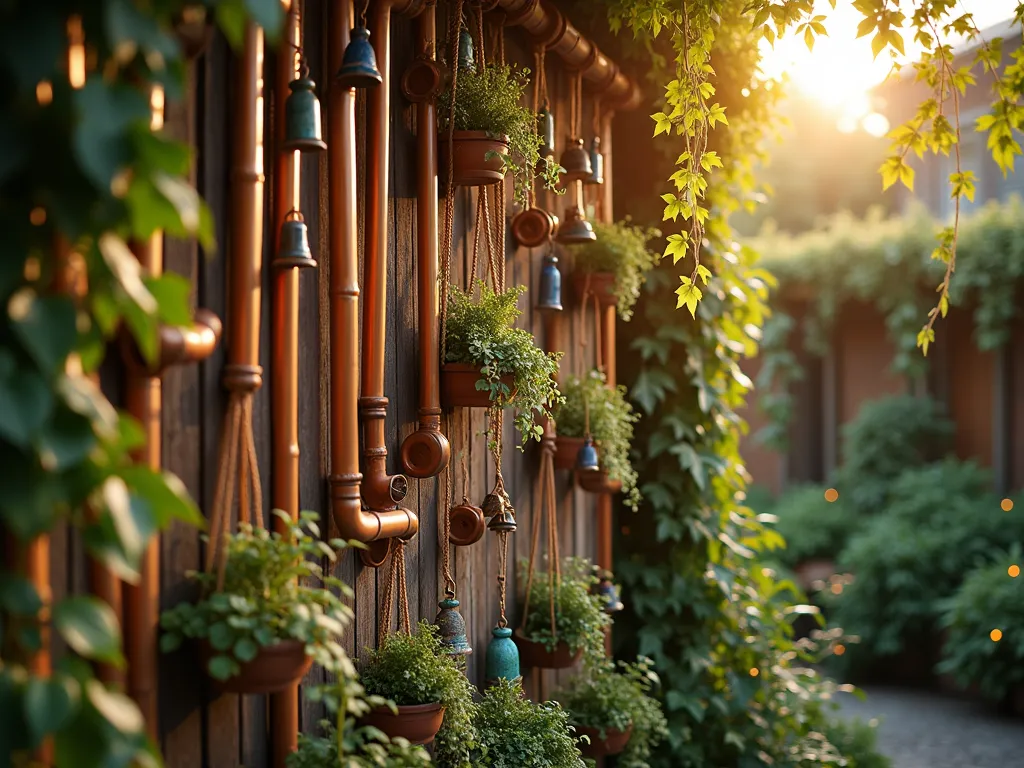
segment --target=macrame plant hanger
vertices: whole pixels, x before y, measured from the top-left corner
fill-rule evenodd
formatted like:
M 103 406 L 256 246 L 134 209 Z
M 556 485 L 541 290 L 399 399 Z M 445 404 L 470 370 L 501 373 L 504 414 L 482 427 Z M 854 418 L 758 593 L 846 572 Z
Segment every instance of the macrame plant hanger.
M 405 559 L 406 541 L 400 538 L 395 538 L 391 549 L 389 570 L 385 584 L 379 618 L 378 635 L 378 642 L 391 633 L 391 620 L 396 598 L 398 603 L 398 630 L 407 635 L 411 635 L 411 623 L 409 609 Z

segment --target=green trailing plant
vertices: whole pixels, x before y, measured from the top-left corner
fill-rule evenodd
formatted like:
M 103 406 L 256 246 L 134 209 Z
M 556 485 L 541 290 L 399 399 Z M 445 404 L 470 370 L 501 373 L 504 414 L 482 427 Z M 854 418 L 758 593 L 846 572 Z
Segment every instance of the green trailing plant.
M 778 519 L 776 530 L 785 538 L 785 547 L 778 552 L 778 558 L 785 566 L 792 567 L 813 559 L 836 559 L 849 539 L 863 525 L 863 520 L 852 514 L 845 506 L 842 493 L 836 501 L 830 503 L 825 497 L 826 486 L 805 485 L 790 488 L 769 507 L 761 510 L 774 514 Z
M 352 616 L 351 609 L 343 604 L 339 595 L 351 597 L 351 589 L 339 580 L 324 573 L 318 559 L 326 557 L 331 563 L 338 559 L 335 551 L 348 546 L 342 541 L 321 542 L 317 514 L 303 511 L 297 524 L 280 509 L 272 513 L 288 525 L 287 535 L 243 523 L 225 543 L 224 585 L 217 589 L 217 571 L 209 573 L 192 572 L 189 576 L 199 585 L 202 596 L 197 603 L 181 603 L 161 615 L 161 647 L 166 653 L 177 649 L 185 639 L 207 641 L 212 649 L 208 670 L 213 678 L 224 681 L 240 673 L 240 664 L 254 660 L 261 649 L 286 641 L 300 641 L 316 662 L 333 669 L 343 653 L 337 639 Z
M 892 768 L 892 761 L 877 750 L 877 722 L 873 720 L 866 722 L 858 718 L 850 719 L 832 716 L 828 721 L 823 731 L 825 737 L 845 759 L 845 768 Z
M 500 155 L 505 170 L 513 175 L 516 200 L 527 205 L 527 195 L 534 178 L 539 176 L 545 188 L 555 192 L 563 169 L 555 162 L 542 162 L 539 153 L 542 141 L 536 130 L 536 113 L 521 104 L 529 84 L 529 70 L 507 65 L 492 63 L 479 70 L 460 69 L 457 77 L 453 122 L 455 131 L 483 131 L 493 138 L 509 137 L 509 153 Z M 441 141 L 446 141 L 451 111 L 451 89 L 439 96 L 438 105 Z
M 660 253 L 648 250 L 648 242 L 661 236 L 659 229 L 636 226 L 628 217 L 622 221 L 611 223 L 594 222 L 593 227 L 597 238 L 596 242 L 574 247 L 576 269 L 589 273 L 610 273 L 614 275 L 618 314 L 622 320 L 627 321 L 632 317 L 633 307 L 638 299 L 645 276 L 660 258 Z
M 623 731 L 632 725 L 632 731 L 627 746 L 617 759 L 618 768 L 648 768 L 653 748 L 667 736 L 666 722 L 660 701 L 651 694 L 661 685 L 651 660 L 642 657 L 633 663 L 604 663 L 573 680 L 565 691 L 556 697 L 569 714 L 571 724 L 597 729 L 601 738 L 605 738 L 609 730 Z
M 517 306 L 518 299 L 527 289 L 522 286 L 498 294 L 482 281 L 477 281 L 478 300 L 455 286 L 450 286 L 446 333 L 446 362 L 472 364 L 481 368 L 481 377 L 475 386 L 479 391 L 488 391 L 493 407 L 513 406 L 516 410 L 515 422 L 524 446 L 531 439 L 540 440 L 544 430 L 537 422 L 538 418 L 551 418 L 553 409 L 563 401 L 554 378 L 562 352 L 545 352 L 536 346 L 533 335 L 527 330 L 514 327 L 514 323 L 521 313 Z M 501 376 L 512 376 L 513 389 L 501 381 Z
M 362 674 L 362 683 L 367 693 L 389 699 L 399 706 L 440 703 L 445 707 L 444 722 L 434 742 L 434 758 L 436 763 L 447 768 L 469 768 L 469 756 L 477 741 L 473 720 L 472 688 L 455 658 L 447 654 L 437 633 L 437 627 L 422 619 L 412 635 L 401 633 L 389 635 L 381 640 L 378 649 L 368 651 Z
M 534 703 L 525 697 L 519 680 L 512 681 L 501 679 L 486 691 L 474 714 L 473 722 L 480 741 L 474 752 L 472 763 L 475 768 L 586 768 L 569 726 L 569 715 L 555 702 Z
M 621 481 L 623 485 L 624 503 L 636 512 L 641 498 L 637 485 L 637 476 L 630 460 L 630 452 L 633 439 L 634 425 L 640 418 L 627 398 L 626 386 L 608 387 L 604 372 L 593 370 L 582 379 L 575 376 L 568 377 L 563 386 L 564 402 L 554 412 L 558 434 L 565 437 L 585 438 L 588 415 L 590 432 L 597 444 L 601 468 L 607 471 L 610 478 Z
M 585 664 L 595 663 L 604 657 L 604 645 L 605 629 L 612 624 L 611 617 L 603 610 L 605 601 L 591 590 L 599 581 L 589 560 L 571 557 L 562 561 L 560 580 L 554 589 L 554 609 L 555 627 L 553 633 L 551 623 L 551 600 L 552 592 L 548 573 L 536 569 L 533 575 L 528 612 L 525 620 L 524 633 L 529 639 L 542 644 L 552 652 L 560 642 L 565 642 L 573 652 L 582 651 Z M 525 586 L 528 564 L 525 559 L 519 562 L 519 583 Z

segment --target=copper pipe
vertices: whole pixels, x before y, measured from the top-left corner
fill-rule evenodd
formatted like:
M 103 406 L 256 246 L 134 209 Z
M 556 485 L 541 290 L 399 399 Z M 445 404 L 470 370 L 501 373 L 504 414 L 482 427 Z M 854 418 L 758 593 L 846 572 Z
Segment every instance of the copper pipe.
M 330 287 L 330 398 L 331 511 L 341 538 L 368 542 L 395 537 L 412 537 L 418 530 L 418 520 L 412 512 L 404 508 L 363 510 L 361 505 L 359 461 L 359 432 L 357 414 L 359 375 L 359 310 L 355 108 L 354 89 L 339 87 L 335 82 L 330 89 L 328 107 L 329 241 Z M 354 19 L 352 0 L 336 0 L 330 18 L 329 72 L 334 73 L 340 68 Z M 383 370 L 372 382 L 383 388 Z M 383 419 L 379 421 L 381 448 L 383 443 Z M 383 367 L 382 353 L 378 360 Z M 386 66 L 386 60 L 377 59 Z
M 274 277 L 274 298 L 272 306 L 272 427 L 272 506 L 288 513 L 294 521 L 299 517 L 299 472 L 300 450 L 298 431 L 299 267 L 276 269 Z M 300 173 L 299 152 L 282 150 L 285 139 L 286 119 L 285 103 L 290 84 L 298 75 L 297 58 L 295 54 L 302 42 L 298 3 L 285 0 L 286 13 L 282 38 L 283 44 L 279 47 L 276 71 L 274 112 L 276 163 L 275 167 L 274 232 L 278 232 L 288 213 L 299 208 Z M 288 755 L 296 750 L 299 727 L 299 683 L 271 696 L 272 764 L 277 768 L 284 768 Z M 286 522 L 275 516 L 273 525 L 279 533 L 287 534 Z
M 441 431 L 441 410 L 439 396 L 438 217 L 438 171 L 436 98 L 443 82 L 440 71 L 435 62 L 435 9 L 431 5 L 418 17 L 417 32 L 418 58 L 403 78 L 403 89 L 408 97 L 416 103 L 418 189 L 417 194 L 417 256 L 420 389 L 419 394 L 418 429 L 404 440 L 401 449 L 402 468 L 412 477 L 425 478 L 436 476 L 446 468 L 450 460 L 451 448 L 448 439 Z

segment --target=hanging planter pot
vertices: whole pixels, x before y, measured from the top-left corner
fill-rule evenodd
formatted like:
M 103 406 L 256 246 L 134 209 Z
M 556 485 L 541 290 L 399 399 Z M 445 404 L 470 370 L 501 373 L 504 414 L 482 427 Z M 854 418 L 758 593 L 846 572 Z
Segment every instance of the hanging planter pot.
M 571 470 L 575 468 L 578 454 L 584 443 L 584 438 L 556 436 L 555 443 L 554 468 L 560 470 Z
M 559 641 L 554 650 L 549 650 L 544 644 L 531 640 L 523 635 L 521 630 L 517 629 L 514 633 L 514 639 L 519 651 L 521 665 L 526 668 L 557 669 L 564 669 L 573 666 L 580 658 L 582 654 L 582 648 L 574 651 L 563 641 Z
M 492 406 L 489 389 L 479 390 L 476 385 L 483 377 L 478 366 L 462 363 L 445 363 L 441 369 L 440 383 L 442 404 L 445 408 L 460 407 L 474 407 L 487 408 Z M 513 398 L 516 391 L 514 379 L 511 375 L 501 376 L 501 382 L 510 389 L 509 400 Z
M 391 738 L 401 737 L 407 740 L 413 745 L 424 745 L 433 742 L 443 723 L 445 710 L 440 702 L 417 705 L 397 706 L 397 714 L 387 707 L 378 707 L 373 709 L 362 718 L 362 724 L 377 728 Z
M 605 737 L 600 738 L 601 729 L 575 725 L 577 736 L 588 736 L 590 744 L 579 743 L 578 746 L 583 756 L 593 758 L 605 756 L 617 755 L 623 751 L 628 743 L 633 731 L 632 723 L 625 730 L 605 729 Z
M 453 184 L 457 186 L 482 186 L 499 183 L 504 179 L 504 166 L 500 155 L 507 155 L 509 151 L 509 138 L 505 136 L 496 137 L 484 131 L 455 130 L 452 138 Z M 438 140 L 439 150 L 439 180 L 443 182 L 447 180 L 449 161 L 449 139 L 447 135 L 441 135 Z
M 610 478 L 608 472 L 604 470 L 581 472 L 577 473 L 577 481 L 579 486 L 584 490 L 591 493 L 617 494 L 622 491 L 622 481 L 617 479 Z
M 298 682 L 305 676 L 312 664 L 312 657 L 306 654 L 304 643 L 293 640 L 287 640 L 260 649 L 256 657 L 250 661 L 241 663 L 239 673 L 230 679 L 222 681 L 211 677 L 216 690 L 224 692 L 244 694 L 265 694 L 281 691 Z M 199 643 L 200 658 L 203 670 L 207 670 L 210 659 L 219 654 L 204 640 Z
M 584 297 L 584 293 L 588 290 L 591 297 L 596 296 L 599 305 L 603 307 L 616 306 L 618 302 L 616 278 L 613 272 L 594 272 L 588 273 L 578 269 L 572 275 L 573 284 L 577 300 L 582 301 Z

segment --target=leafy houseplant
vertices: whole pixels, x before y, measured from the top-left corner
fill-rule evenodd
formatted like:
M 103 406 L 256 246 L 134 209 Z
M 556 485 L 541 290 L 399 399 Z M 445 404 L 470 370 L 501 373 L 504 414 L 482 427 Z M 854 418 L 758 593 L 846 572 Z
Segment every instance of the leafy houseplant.
M 631 224 L 628 218 L 620 222 L 608 223 L 594 222 L 593 227 L 597 238 L 596 242 L 574 247 L 577 274 L 574 279 L 581 294 L 585 275 L 590 275 L 590 291 L 598 294 L 599 300 L 614 301 L 620 317 L 625 321 L 630 320 L 646 274 L 660 258 L 659 254 L 648 249 L 647 242 L 661 236 L 661 232 L 653 228 L 645 228 Z M 603 274 L 610 277 L 603 282 L 599 279 Z M 610 295 L 600 295 L 605 290 L 610 291 Z
M 660 684 L 650 659 L 641 657 L 632 664 L 619 662 L 618 669 L 610 661 L 600 665 L 586 674 L 574 679 L 566 691 L 557 697 L 570 715 L 570 722 L 591 739 L 591 745 L 580 745 L 584 755 L 619 754 L 617 765 L 621 768 L 646 768 L 653 749 L 667 734 L 666 723 L 661 704 L 651 693 Z M 620 734 L 626 736 L 625 746 L 611 751 L 608 747 Z
M 501 679 L 486 691 L 482 701 L 477 705 L 473 721 L 480 742 L 474 750 L 472 763 L 475 768 L 586 768 L 571 732 L 567 713 L 555 702 L 534 703 L 525 697 L 519 681 Z
M 443 719 L 434 741 L 434 756 L 437 763 L 448 768 L 469 768 L 468 756 L 476 741 L 472 721 L 472 688 L 455 659 L 445 653 L 435 627 L 424 619 L 412 636 L 401 633 L 385 637 L 376 650 L 370 650 L 362 674 L 362 684 L 368 694 L 389 699 L 398 706 L 394 713 L 378 707 L 367 715 L 365 721 L 392 735 L 403 735 L 395 731 L 402 726 L 401 719 L 416 714 L 429 707 L 441 712 Z
M 203 595 L 197 604 L 183 603 L 163 612 L 161 647 L 166 653 L 174 650 L 186 639 L 202 641 L 208 674 L 229 689 L 250 692 L 276 690 L 298 679 L 314 661 L 332 669 L 344 654 L 336 639 L 351 618 L 351 611 L 331 589 L 348 596 L 351 590 L 340 580 L 324 574 L 316 558 L 336 559 L 335 549 L 345 548 L 345 542 L 333 539 L 329 544 L 319 541 L 318 515 L 305 511 L 296 524 L 283 512 L 275 509 L 273 514 L 289 523 L 287 536 L 245 524 L 225 542 L 226 556 L 223 587 L 217 590 L 217 573 L 191 573 L 191 578 L 199 584 Z M 278 677 L 267 655 L 295 647 L 304 664 L 297 670 L 282 669 Z M 317 579 L 322 585 L 306 586 L 308 579 Z
M 641 500 L 637 484 L 637 475 L 632 466 L 629 455 L 633 438 L 633 426 L 640 418 L 627 398 L 625 386 L 607 387 L 605 374 L 594 369 L 583 379 L 573 376 L 568 377 L 564 385 L 564 401 L 554 413 L 559 437 L 586 438 L 587 416 L 591 435 L 597 444 L 600 465 L 610 479 L 621 481 L 626 505 L 636 511 Z
M 515 406 L 516 410 L 516 425 L 522 436 L 524 446 L 529 439 L 539 440 L 543 433 L 542 427 L 535 423 L 535 416 L 551 417 L 551 409 L 563 400 L 554 379 L 561 353 L 546 353 L 537 347 L 531 332 L 512 326 L 520 313 L 516 303 L 526 287 L 512 288 L 500 295 L 478 280 L 479 300 L 475 301 L 470 295 L 454 286 L 450 288 L 446 333 L 446 367 L 442 371 L 442 392 L 451 386 L 452 364 L 468 365 L 479 371 L 475 383 L 475 391 L 487 394 L 487 403 L 493 407 Z

